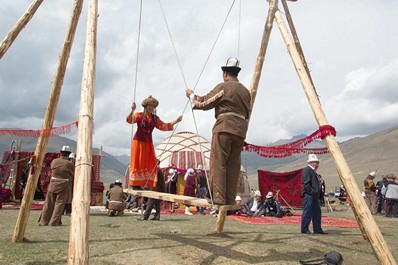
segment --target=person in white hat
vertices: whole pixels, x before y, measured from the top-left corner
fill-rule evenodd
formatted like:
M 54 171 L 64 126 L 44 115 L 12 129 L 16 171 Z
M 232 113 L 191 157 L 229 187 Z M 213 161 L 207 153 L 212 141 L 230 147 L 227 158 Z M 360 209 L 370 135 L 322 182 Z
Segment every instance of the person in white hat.
M 71 215 L 72 207 L 73 191 L 74 177 L 72 177 L 69 182 L 69 189 L 68 194 L 65 205 L 63 214 L 67 216 Z M 68 157 L 71 162 L 75 165 L 75 153 L 71 152 Z
M 178 173 L 176 169 L 172 168 L 170 168 L 168 172 L 168 175 L 166 176 L 165 187 L 166 192 L 172 194 L 177 194 L 177 185 Z M 175 209 L 175 202 L 166 202 L 166 204 L 169 209 L 168 211 L 171 213 L 173 213 Z
M 237 58 L 231 57 L 227 59 L 226 65 L 221 67 L 223 74 L 223 83 L 219 84 L 204 96 L 195 95 L 191 89 L 186 89 L 186 96 L 190 98 L 194 109 L 207 110 L 214 109 L 216 121 L 212 131 L 212 138 L 210 160 L 210 185 L 209 189 L 213 196 L 214 204 L 221 205 L 231 205 L 235 204 L 235 198 L 237 191 L 237 185 L 239 178 L 241 163 L 241 153 L 248 126 L 248 120 L 250 112 L 250 105 L 251 99 L 249 90 L 238 81 L 238 74 L 241 69 Z
M 69 191 L 70 183 L 73 179 L 74 171 L 74 164 L 69 161 L 69 156 L 71 152 L 70 146 L 63 146 L 60 151 L 61 155 L 59 158 L 54 159 L 51 163 L 51 178 L 48 186 L 45 200 L 41 215 L 39 219 L 39 226 L 45 226 L 49 225 L 52 226 L 58 226 L 62 225 L 61 218 L 63 214 Z
M 310 234 L 309 226 L 312 220 L 313 229 L 314 234 L 328 234 L 324 232 L 321 226 L 321 216 L 322 214 L 320 204 L 320 196 L 321 188 L 320 177 L 316 171 L 319 166 L 319 162 L 320 162 L 315 154 L 310 154 L 307 161 L 307 165 L 302 171 L 302 178 L 301 182 L 302 186 L 301 196 L 304 200 L 304 206 L 302 214 L 301 225 L 301 233 L 306 234 Z
M 265 208 L 264 215 L 266 216 L 279 217 L 283 217 L 284 213 L 280 206 L 279 202 L 276 200 L 274 198 L 273 192 L 269 191 L 267 195 L 266 194 L 266 199 L 264 202 L 264 210 Z
M 197 179 L 192 168 L 189 168 L 186 173 L 184 177 L 185 183 L 183 196 L 195 197 L 196 196 L 195 191 L 197 187 Z M 193 215 L 190 211 L 189 209 L 190 205 L 186 204 L 185 210 L 185 214 L 188 215 Z
M 262 197 L 261 192 L 257 190 L 257 191 L 254 192 L 254 196 L 245 203 L 244 208 L 245 214 L 248 216 L 260 216 L 264 214 L 264 205 L 262 201 Z
M 126 210 L 127 202 L 126 203 L 127 197 L 128 197 L 126 193 L 124 193 L 122 185 L 122 180 L 118 179 L 114 181 L 114 186 L 110 189 L 108 194 L 109 198 L 108 212 L 108 216 L 122 216 L 124 213 L 125 208 Z
M 364 198 L 366 203 L 370 210 L 372 215 L 375 215 L 377 212 L 377 201 L 378 199 L 376 194 L 376 190 L 377 188 L 375 183 L 373 180 L 375 179 L 376 175 L 376 171 L 371 171 L 368 175 L 364 180 L 365 196 Z

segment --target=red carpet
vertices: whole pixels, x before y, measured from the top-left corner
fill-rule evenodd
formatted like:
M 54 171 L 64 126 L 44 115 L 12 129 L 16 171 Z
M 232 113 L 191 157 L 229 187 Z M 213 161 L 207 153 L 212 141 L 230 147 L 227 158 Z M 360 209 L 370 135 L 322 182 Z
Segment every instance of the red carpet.
M 301 216 L 294 216 L 288 217 L 286 216 L 282 218 L 270 217 L 256 217 L 236 216 L 227 216 L 227 218 L 240 222 L 248 224 L 276 224 L 301 225 Z M 340 218 L 336 218 L 324 216 L 322 218 L 322 226 L 337 227 L 346 228 L 350 228 L 359 227 L 356 221 Z
M 43 204 L 32 204 L 31 209 L 32 210 L 42 210 L 43 206 Z M 19 205 L 15 205 L 9 208 L 13 209 L 20 209 L 21 205 L 17 204 Z

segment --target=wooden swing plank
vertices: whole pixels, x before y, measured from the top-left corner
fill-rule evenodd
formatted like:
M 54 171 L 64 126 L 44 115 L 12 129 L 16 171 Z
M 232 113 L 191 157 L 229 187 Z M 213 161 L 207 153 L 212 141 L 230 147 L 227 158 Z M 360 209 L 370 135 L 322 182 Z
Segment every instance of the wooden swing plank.
M 239 205 L 213 205 L 206 200 L 208 199 L 204 199 L 193 197 L 173 194 L 153 191 L 147 190 L 138 190 L 124 189 L 124 192 L 136 196 L 144 197 L 162 200 L 162 201 L 175 202 L 194 206 L 211 208 L 217 210 L 221 207 L 225 210 L 233 210 L 241 208 Z

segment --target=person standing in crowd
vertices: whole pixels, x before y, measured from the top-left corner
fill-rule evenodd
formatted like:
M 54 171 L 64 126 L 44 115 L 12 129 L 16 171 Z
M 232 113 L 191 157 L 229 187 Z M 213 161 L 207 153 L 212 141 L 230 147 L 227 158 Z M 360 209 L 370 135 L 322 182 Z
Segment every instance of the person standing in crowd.
M 389 180 L 385 183 L 386 189 L 385 195 L 386 203 L 386 207 L 385 216 L 388 217 L 398 217 L 398 178 L 397 178 L 392 174 L 387 175 L 388 179 Z
M 128 197 L 126 193 L 124 193 L 122 185 L 122 180 L 118 179 L 114 182 L 114 186 L 110 189 L 108 194 L 109 198 L 108 212 L 108 216 L 122 216 L 124 213 L 125 208 L 126 210 L 127 202 L 126 203 L 127 197 Z
M 69 182 L 69 189 L 68 196 L 66 201 L 64 210 L 63 214 L 68 216 L 71 214 L 72 208 L 73 191 L 74 179 L 74 174 L 72 178 Z M 75 165 L 75 155 L 76 154 L 72 153 L 69 155 L 69 159 L 73 164 L 74 167 Z
M 321 188 L 320 191 L 320 205 L 323 206 L 325 205 L 325 192 L 326 190 L 325 181 L 320 174 L 318 174 L 319 176 Z
M 202 199 L 206 197 L 207 191 L 208 190 L 207 179 L 205 172 L 204 174 L 203 166 L 201 165 L 199 165 L 197 169 L 197 172 L 198 188 L 196 197 L 198 198 L 202 198 Z M 205 207 L 197 207 L 197 209 L 201 215 L 205 215 L 204 208 Z
M 262 196 L 260 191 L 255 191 L 254 196 L 254 197 L 250 199 L 245 203 L 244 208 L 245 214 L 248 216 L 254 217 L 264 215 L 264 205 L 262 201 Z
M 164 123 L 156 114 L 156 108 L 160 102 L 151 96 L 142 101 L 144 111 L 134 113 L 136 106 L 134 101 L 131 106 L 131 111 L 126 118 L 126 122 L 130 124 L 135 123 L 137 124 L 137 130 L 133 138 L 131 152 L 129 178 L 129 183 L 131 187 L 156 187 L 157 177 L 157 160 L 155 154 L 152 138 L 152 133 L 155 127 L 156 128 L 162 131 L 173 131 L 173 126 L 182 120 L 182 116 L 179 116 L 174 122 Z
M 70 183 L 73 179 L 74 173 L 74 165 L 69 159 L 69 155 L 71 154 L 71 150 L 70 146 L 63 146 L 60 151 L 61 157 L 54 159 L 51 163 L 51 177 L 41 215 L 39 219 L 39 226 L 46 226 L 48 225 L 53 226 L 58 226 L 62 225 L 61 219 L 65 206 L 69 191 Z
M 197 180 L 195 176 L 194 171 L 192 168 L 189 168 L 186 173 L 184 177 L 185 182 L 184 191 L 183 195 L 186 196 L 195 197 L 197 185 Z M 189 209 L 190 205 L 186 205 L 185 208 L 185 214 L 188 215 L 193 215 L 190 211 Z
M 278 201 L 274 199 L 273 191 L 272 193 L 271 191 L 266 195 L 266 199 L 264 203 L 264 215 L 266 216 L 279 217 L 283 217 L 284 215 L 284 211 L 282 210 Z
M 150 215 L 152 211 L 152 209 L 155 209 L 155 213 L 153 218 L 150 220 L 155 220 L 160 221 L 161 201 L 160 199 L 148 198 L 147 205 L 144 213 L 142 218 L 137 219 L 140 220 L 148 220 Z M 160 192 L 165 192 L 165 185 L 164 176 L 162 171 L 159 166 L 160 162 L 158 159 L 158 179 L 157 186 L 151 190 L 155 191 Z
M 238 81 L 238 74 L 241 69 L 237 58 L 231 57 L 227 59 L 226 65 L 221 67 L 223 74 L 223 83 L 218 84 L 214 89 L 204 96 L 195 95 L 191 89 L 186 89 L 186 96 L 191 99 L 193 105 L 193 109 L 209 110 L 214 108 L 216 121 L 212 131 L 212 135 L 210 161 L 210 176 L 209 180 L 210 184 L 209 188 L 213 198 L 214 204 L 221 205 L 231 205 L 235 204 L 235 198 L 237 191 L 237 186 L 239 178 L 241 162 L 241 152 L 247 132 L 251 98 L 249 90 Z
M 168 172 L 168 174 L 165 183 L 166 192 L 172 194 L 177 194 L 177 185 L 178 173 L 176 169 L 172 168 L 170 168 Z M 175 202 L 169 202 L 171 203 L 167 203 L 171 206 L 171 208 L 168 212 L 173 213 L 175 209 Z
M 378 181 L 376 184 L 376 192 L 378 197 L 377 208 L 377 214 L 381 214 L 385 207 L 384 208 L 385 196 L 385 192 L 386 188 L 385 185 L 387 182 L 387 176 L 382 176 L 382 180 Z M 384 195 L 382 192 L 384 189 Z
M 302 214 L 301 225 L 301 233 L 306 234 L 310 234 L 309 226 L 312 220 L 313 229 L 314 234 L 328 234 L 324 232 L 321 226 L 321 216 L 322 214 L 320 204 L 320 192 L 321 188 L 320 177 L 316 171 L 319 166 L 319 162 L 320 162 L 315 154 L 310 154 L 307 161 L 307 165 L 302 171 L 302 178 L 301 182 L 302 186 L 301 197 L 304 198 L 304 206 Z
M 375 215 L 377 211 L 377 203 L 376 186 L 374 182 L 374 180 L 376 176 L 376 171 L 373 171 L 368 174 L 368 176 L 364 179 L 365 195 L 365 201 L 370 210 L 372 215 Z

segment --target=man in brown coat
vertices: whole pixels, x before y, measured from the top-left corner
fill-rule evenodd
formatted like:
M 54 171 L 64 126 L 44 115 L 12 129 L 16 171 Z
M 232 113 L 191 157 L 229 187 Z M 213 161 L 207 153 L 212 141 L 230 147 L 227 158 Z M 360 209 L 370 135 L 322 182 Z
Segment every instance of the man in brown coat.
M 126 201 L 128 197 L 126 193 L 124 193 L 122 185 L 122 181 L 119 179 L 115 181 L 114 186 L 110 189 L 108 194 L 109 198 L 108 215 L 111 216 L 120 216 L 124 214 L 124 210 L 126 209 L 127 203 Z
M 364 179 L 365 197 L 365 201 L 370 210 L 372 215 L 375 215 L 377 211 L 377 201 L 376 188 L 377 188 L 373 180 L 376 176 L 376 171 L 373 171 L 368 174 L 368 176 Z
M 229 57 L 225 66 L 221 66 L 224 82 L 219 84 L 205 96 L 196 96 L 191 89 L 186 89 L 186 96 L 191 99 L 193 105 L 193 109 L 209 110 L 214 108 L 216 121 L 212 131 L 210 167 L 209 188 L 212 193 L 214 203 L 220 205 L 234 205 L 241 164 L 241 152 L 247 132 L 251 98 L 250 93 L 246 87 L 240 83 L 237 77 L 240 70 L 238 58 Z
M 68 196 L 70 183 L 73 179 L 74 173 L 74 167 L 73 163 L 69 161 L 69 156 L 71 152 L 71 148 L 68 146 L 63 146 L 60 152 L 61 153 L 61 157 L 54 159 L 51 163 L 51 179 L 49 184 L 47 193 L 39 222 L 39 226 L 45 226 L 49 225 L 54 226 L 59 226 L 62 224 L 61 221 L 62 214 L 64 210 L 65 204 Z

